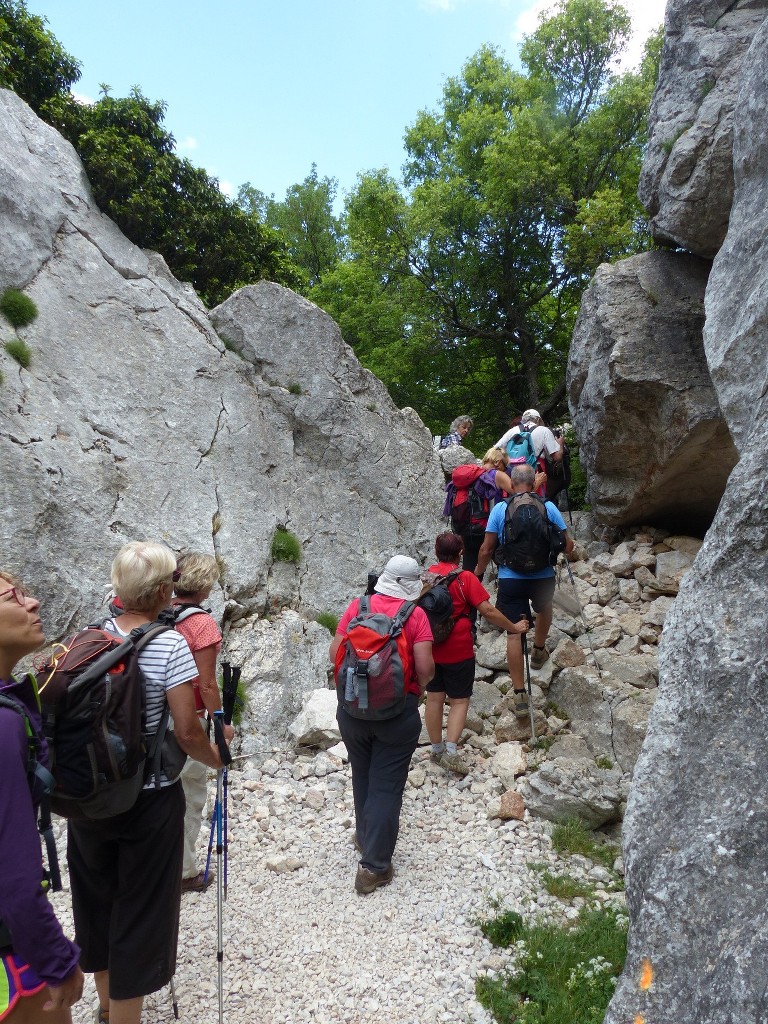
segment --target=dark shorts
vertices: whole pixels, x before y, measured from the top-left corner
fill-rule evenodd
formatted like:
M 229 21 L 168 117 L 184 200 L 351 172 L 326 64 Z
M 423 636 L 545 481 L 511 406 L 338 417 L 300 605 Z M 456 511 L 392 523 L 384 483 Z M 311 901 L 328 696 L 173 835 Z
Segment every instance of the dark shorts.
M 133 808 L 124 813 L 101 821 L 80 820 L 68 822 L 68 858 L 76 939 L 82 950 L 80 964 L 84 972 L 110 971 L 110 997 L 121 1000 L 146 995 L 168 984 L 175 971 L 181 889 L 185 801 L 180 782 L 159 790 L 143 790 Z
M 435 664 L 435 676 L 427 686 L 427 691 L 444 693 L 451 699 L 467 699 L 472 696 L 475 670 L 475 657 L 462 661 L 448 664 Z
M 525 616 L 531 619 L 530 603 L 534 612 L 539 612 L 552 603 L 556 582 L 554 575 L 543 579 L 500 579 L 498 585 L 498 592 L 496 606 L 507 618 L 514 622 Z

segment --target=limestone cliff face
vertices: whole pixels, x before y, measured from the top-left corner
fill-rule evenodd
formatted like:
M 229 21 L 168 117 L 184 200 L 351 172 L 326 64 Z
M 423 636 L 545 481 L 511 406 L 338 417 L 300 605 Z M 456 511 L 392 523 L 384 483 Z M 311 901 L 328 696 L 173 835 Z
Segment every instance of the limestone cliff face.
M 768 1020 L 768 931 L 763 887 L 768 870 L 765 785 L 768 763 L 765 654 L 766 616 L 765 585 L 768 578 L 768 518 L 766 510 L 768 399 L 768 290 L 764 279 L 768 262 L 768 163 L 765 83 L 768 77 L 768 24 L 764 21 L 739 69 L 733 123 L 733 201 L 727 233 L 715 258 L 705 296 L 704 347 L 718 398 L 740 456 L 712 525 L 666 622 L 661 644 L 659 696 L 650 717 L 648 734 L 637 764 L 624 826 L 630 932 L 627 965 L 606 1018 L 608 1024 L 640 1019 L 657 1024 L 711 1024 Z M 672 15 L 692 5 L 672 3 Z
M 359 364 L 332 320 L 314 305 L 275 284 L 263 283 L 244 289 L 209 316 L 191 287 L 174 280 L 160 256 L 139 250 L 95 207 L 83 169 L 72 147 L 11 92 L 0 90 L 0 288 L 21 287 L 38 305 L 38 319 L 18 332 L 33 352 L 30 370 L 21 369 L 1 347 L 0 456 L 3 486 L 0 532 L 3 565 L 19 572 L 44 603 L 44 618 L 51 640 L 92 618 L 98 610 L 114 553 L 125 540 L 160 538 L 174 548 L 195 548 L 218 553 L 224 567 L 224 591 L 213 596 L 218 612 L 226 600 L 230 619 L 291 607 L 307 618 L 322 610 L 338 612 L 364 585 L 367 574 L 397 550 L 426 557 L 440 510 L 442 475 L 426 429 L 413 411 L 396 409 L 383 385 Z M 275 562 L 269 551 L 276 526 L 288 527 L 303 543 L 300 563 Z M 0 343 L 18 333 L 0 316 Z
M 569 357 L 569 400 L 580 445 L 581 460 L 590 481 L 590 502 L 600 521 L 612 524 L 657 523 L 690 532 L 703 532 L 712 521 L 737 454 L 721 412 L 706 362 L 703 338 L 705 290 L 710 267 L 709 262 L 685 253 L 647 252 L 613 265 L 601 265 L 582 302 Z
M 704 257 L 714 257 L 725 237 L 733 194 L 733 168 L 732 164 L 734 109 L 737 105 L 743 59 L 768 10 L 765 0 L 673 0 L 667 5 L 664 46 L 659 78 L 650 113 L 649 140 L 639 190 L 640 197 L 649 214 L 651 230 L 658 241 L 680 247 Z

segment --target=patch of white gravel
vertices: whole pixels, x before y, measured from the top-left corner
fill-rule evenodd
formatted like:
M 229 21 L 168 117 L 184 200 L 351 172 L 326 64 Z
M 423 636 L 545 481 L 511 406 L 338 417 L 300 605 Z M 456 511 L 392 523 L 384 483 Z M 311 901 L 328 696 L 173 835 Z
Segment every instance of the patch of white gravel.
M 283 761 L 248 762 L 242 770 L 230 771 L 228 898 L 224 904 L 224 1020 L 229 1024 L 487 1024 L 492 1020 L 474 998 L 476 976 L 505 969 L 512 956 L 491 946 L 476 925 L 477 917 L 490 912 L 489 897 L 500 897 L 505 908 L 562 920 L 578 913 L 547 894 L 529 863 L 545 863 L 557 869 L 559 858 L 551 849 L 549 824 L 537 819 L 503 822 L 488 816 L 503 788 L 479 753 L 466 752 L 475 770 L 464 780 L 430 763 L 424 749 L 416 752 L 403 804 L 393 883 L 363 897 L 352 889 L 358 859 L 352 843 L 354 824 L 349 766 L 324 753 L 304 756 L 286 752 Z M 181 1020 L 193 1024 L 218 1022 L 216 885 L 205 893 L 183 895 L 178 963 L 175 984 Z M 154 1024 L 174 1020 L 167 988 L 147 998 L 142 1021 Z M 85 997 L 73 1010 L 73 1024 L 90 1024 L 97 999 L 89 977 Z M 72 935 L 68 886 L 52 898 L 58 915 Z M 592 865 L 587 861 L 569 874 L 586 876 Z M 201 834 L 201 864 L 209 834 L 205 824 Z

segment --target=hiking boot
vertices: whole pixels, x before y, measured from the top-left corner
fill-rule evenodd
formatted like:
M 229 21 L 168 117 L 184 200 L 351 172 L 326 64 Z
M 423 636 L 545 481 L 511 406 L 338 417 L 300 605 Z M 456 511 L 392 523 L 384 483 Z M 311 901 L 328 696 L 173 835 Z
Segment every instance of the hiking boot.
M 182 893 L 189 892 L 204 892 L 215 880 L 215 872 L 209 870 L 207 881 L 203 872 L 201 871 L 196 875 L 189 878 L 183 878 L 181 884 L 181 889 Z
M 446 770 L 454 772 L 460 775 L 465 776 L 470 773 L 470 768 L 462 757 L 457 753 L 453 754 L 445 752 L 440 756 L 438 764 Z
M 533 644 L 533 649 L 531 654 L 530 661 L 531 668 L 535 670 L 540 669 L 549 658 L 550 657 L 549 653 L 545 647 L 538 647 Z
M 513 711 L 516 717 L 521 718 L 527 717 L 529 713 L 529 701 L 528 696 L 525 690 L 518 691 L 513 691 L 514 696 L 513 703 Z
M 360 865 L 358 868 L 354 886 L 356 891 L 360 894 L 368 894 L 373 892 L 377 888 L 389 884 L 393 876 L 393 866 L 390 864 L 387 869 L 381 872 L 372 871 Z

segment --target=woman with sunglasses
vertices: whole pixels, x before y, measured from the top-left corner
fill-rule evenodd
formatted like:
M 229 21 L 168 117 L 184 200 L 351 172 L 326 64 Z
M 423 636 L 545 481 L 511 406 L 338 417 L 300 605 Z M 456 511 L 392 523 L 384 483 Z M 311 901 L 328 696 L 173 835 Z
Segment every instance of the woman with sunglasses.
M 178 776 L 161 770 L 158 788 L 150 774 L 135 805 L 127 812 L 102 820 L 73 819 L 68 822 L 68 854 L 76 938 L 82 950 L 81 967 L 93 974 L 101 1005 L 96 1019 L 102 1024 L 139 1024 L 144 996 L 168 984 L 175 970 L 181 890 L 185 800 Z M 222 767 L 216 746 L 209 743 L 197 719 L 192 683 L 199 673 L 185 638 L 171 628 L 150 640 L 142 649 L 138 658 L 146 688 L 146 732 L 155 732 L 167 705 L 170 709 L 177 743 L 188 755 L 215 769 Z M 171 603 L 176 565 L 174 554 L 161 543 L 135 542 L 123 546 L 112 563 L 111 583 L 124 611 L 119 617 L 107 622 L 105 628 L 122 636 L 154 620 Z
M 27 595 L 14 578 L 4 571 L 0 572 L 0 790 L 0 1021 L 15 1024 L 30 1024 L 43 1020 L 48 1024 L 71 1024 L 70 1008 L 82 995 L 83 975 L 78 964 L 80 949 L 66 938 L 43 891 L 40 841 L 36 825 L 37 807 L 43 791 L 31 773 L 34 762 L 47 766 L 47 751 L 42 732 L 36 688 L 32 676 L 17 681 L 12 674 L 17 661 L 45 643 L 37 600 Z

